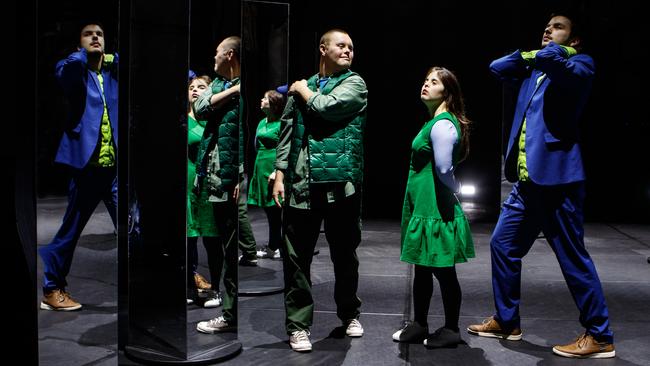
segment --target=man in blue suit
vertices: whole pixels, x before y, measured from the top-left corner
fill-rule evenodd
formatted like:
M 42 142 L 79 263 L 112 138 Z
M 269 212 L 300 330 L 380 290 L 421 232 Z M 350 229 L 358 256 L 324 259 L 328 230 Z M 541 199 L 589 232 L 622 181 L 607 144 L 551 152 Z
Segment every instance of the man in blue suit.
M 481 324 L 467 327 L 470 334 L 514 340 L 521 340 L 519 307 L 520 301 L 521 262 L 542 230 L 558 260 L 561 270 L 580 313 L 580 322 L 586 330 L 576 341 L 564 346 L 555 346 L 552 351 L 559 356 L 578 358 L 606 358 L 615 356 L 612 333 L 602 288 L 593 262 L 584 246 L 583 205 L 585 193 L 585 176 L 579 144 L 578 122 L 590 93 L 595 70 L 594 61 L 589 55 L 578 53 L 581 40 L 575 18 L 564 15 L 554 15 L 547 24 L 543 36 L 541 50 L 524 52 L 518 51 L 494 61 L 490 66 L 492 73 L 504 83 L 521 83 L 512 126 L 507 143 L 505 172 L 508 180 L 516 182 L 508 198 L 504 201 L 500 215 L 491 240 L 492 279 L 496 313 Z
M 62 224 L 54 238 L 50 243 L 39 250 L 44 266 L 43 298 L 40 305 L 41 309 L 65 311 L 77 310 L 83 307 L 66 292 L 66 278 L 69 272 L 76 244 L 83 229 L 100 201 L 104 201 L 114 225 L 116 224 L 117 188 L 116 161 L 117 146 L 118 102 L 117 56 L 105 54 L 104 30 L 97 24 L 87 24 L 81 31 L 78 50 L 56 64 L 56 77 L 64 92 L 69 108 L 65 129 L 55 160 L 58 163 L 69 166 L 72 173 L 68 195 L 68 204 Z

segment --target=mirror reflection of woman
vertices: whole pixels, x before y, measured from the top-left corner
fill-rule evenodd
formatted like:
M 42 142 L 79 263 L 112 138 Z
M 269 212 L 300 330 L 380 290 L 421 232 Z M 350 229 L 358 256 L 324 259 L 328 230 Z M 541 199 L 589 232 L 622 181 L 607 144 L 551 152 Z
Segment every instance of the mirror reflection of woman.
M 216 251 L 220 250 L 220 245 L 217 239 L 218 235 L 212 205 L 207 199 L 207 191 L 196 192 L 194 188 L 196 176 L 196 163 L 198 148 L 206 123 L 197 119 L 191 106 L 188 112 L 188 163 L 187 186 L 187 244 L 188 266 L 188 287 L 191 291 L 188 295 L 188 303 L 192 303 L 199 298 L 197 292 L 203 292 L 208 294 L 207 298 L 203 303 L 204 307 L 208 308 L 220 306 L 222 302 L 218 287 L 221 266 L 216 263 L 222 261 L 223 255 L 219 255 Z M 188 99 L 191 105 L 208 87 L 211 80 L 208 75 L 191 78 L 188 89 Z M 198 273 L 198 257 L 197 242 L 201 236 L 208 256 L 208 263 L 212 285 L 203 276 Z
M 280 118 L 286 102 L 283 95 L 274 90 L 268 90 L 260 101 L 260 108 L 266 116 L 259 122 L 256 132 L 255 143 L 257 150 L 253 173 L 250 178 L 247 204 L 262 207 L 267 215 L 269 234 L 268 243 L 257 252 L 258 258 L 280 258 L 279 250 L 282 238 L 281 233 L 281 208 L 276 206 L 272 196 L 271 185 L 275 177 L 274 163 L 280 130 Z

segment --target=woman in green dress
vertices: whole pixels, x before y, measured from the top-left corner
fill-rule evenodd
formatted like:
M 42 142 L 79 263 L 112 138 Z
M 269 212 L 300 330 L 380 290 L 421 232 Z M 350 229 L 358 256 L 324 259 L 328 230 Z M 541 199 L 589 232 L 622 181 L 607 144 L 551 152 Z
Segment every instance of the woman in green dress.
M 194 187 L 196 176 L 196 162 L 199 145 L 207 121 L 197 121 L 191 106 L 188 112 L 188 159 L 187 190 L 187 231 L 188 279 L 188 285 L 199 291 L 208 293 L 207 299 L 203 302 L 203 306 L 207 308 L 219 306 L 222 302 L 218 287 L 220 276 L 221 267 L 217 262 L 222 261 L 223 254 L 219 255 L 218 251 L 221 247 L 217 239 L 218 234 L 215 222 L 212 205 L 207 198 L 207 191 L 196 192 Z M 188 99 L 191 105 L 198 98 L 201 93 L 207 89 L 211 81 L 208 75 L 191 78 L 188 89 Z M 208 265 L 210 269 L 212 285 L 202 276 L 198 272 L 198 255 L 197 244 L 199 236 L 201 237 L 208 256 Z M 188 295 L 188 304 L 198 298 L 194 292 Z
M 260 121 L 256 131 L 256 143 L 257 153 L 253 172 L 249 181 L 248 204 L 264 208 L 267 217 L 269 230 L 269 243 L 258 251 L 258 258 L 280 258 L 279 250 L 282 238 L 281 233 L 281 208 L 277 207 L 271 195 L 272 182 L 275 177 L 274 163 L 276 154 L 276 147 L 278 143 L 280 130 L 280 118 L 286 102 L 282 94 L 274 90 L 268 90 L 261 100 L 260 108 L 265 113 L 266 117 Z
M 410 169 L 403 208 L 401 228 L 401 260 L 414 265 L 413 294 L 414 320 L 393 334 L 393 340 L 401 342 L 418 343 L 423 342 L 426 347 L 433 348 L 454 346 L 461 342 L 458 325 L 461 300 L 461 291 L 454 264 L 465 262 L 474 256 L 473 243 L 468 222 L 455 195 L 460 187 L 454 176 L 455 167 L 467 154 L 469 121 L 465 116 L 464 105 L 459 83 L 454 74 L 445 68 L 433 67 L 428 72 L 421 90 L 421 99 L 427 108 L 430 117 L 412 142 Z M 445 315 L 445 325 L 429 335 L 427 318 L 433 287 L 432 275 L 436 277 L 440 285 Z

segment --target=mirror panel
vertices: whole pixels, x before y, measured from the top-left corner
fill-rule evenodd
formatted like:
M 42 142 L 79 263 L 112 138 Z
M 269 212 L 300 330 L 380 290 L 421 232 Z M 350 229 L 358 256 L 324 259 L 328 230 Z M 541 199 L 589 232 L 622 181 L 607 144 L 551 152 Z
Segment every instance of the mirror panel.
M 244 163 L 247 179 L 243 194 L 246 204 L 240 207 L 240 247 L 244 256 L 247 248 L 256 243 L 259 250 L 256 266 L 240 266 L 239 282 L 241 295 L 262 295 L 283 292 L 282 264 L 279 251 L 281 243 L 281 210 L 272 201 L 268 177 L 274 171 L 275 149 L 279 136 L 280 124 L 279 119 L 286 100 L 286 89 L 281 88 L 287 84 L 289 40 L 289 4 L 257 1 L 242 1 L 243 18 L 247 20 L 242 26 L 243 49 L 242 59 L 245 72 L 243 78 L 244 91 L 243 133 L 241 142 L 244 152 Z

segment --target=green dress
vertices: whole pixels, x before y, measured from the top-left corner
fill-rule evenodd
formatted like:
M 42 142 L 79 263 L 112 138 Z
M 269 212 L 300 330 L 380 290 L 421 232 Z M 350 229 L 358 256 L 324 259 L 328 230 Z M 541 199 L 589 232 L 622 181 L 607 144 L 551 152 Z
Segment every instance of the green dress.
M 248 200 L 247 203 L 253 205 L 263 207 L 270 207 L 275 205 L 272 197 L 272 193 L 268 183 L 268 177 L 274 170 L 274 163 L 276 156 L 276 148 L 278 144 L 280 129 L 280 121 L 274 121 L 268 122 L 265 117 L 259 123 L 256 134 L 259 147 L 257 153 L 253 172 L 249 182 Z
M 425 124 L 413 141 L 410 168 L 403 208 L 401 227 L 401 260 L 409 263 L 431 267 L 450 267 L 474 257 L 474 247 L 468 222 L 454 193 L 439 180 L 432 166 L 433 155 L 430 137 L 431 128 L 438 121 L 444 119 L 450 120 L 456 128 L 460 141 L 461 133 L 458 120 L 451 113 L 443 112 Z M 453 153 L 454 165 L 459 161 L 459 144 L 455 144 Z
M 208 194 L 205 188 L 198 196 L 194 191 L 194 187 L 196 175 L 196 162 L 199 145 L 207 121 L 198 121 L 188 115 L 188 163 L 187 186 L 187 237 L 199 237 L 199 236 L 212 237 L 217 236 L 217 229 L 213 212 L 212 203 L 208 202 Z

